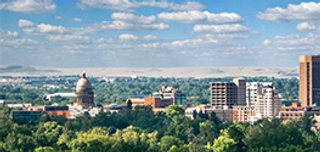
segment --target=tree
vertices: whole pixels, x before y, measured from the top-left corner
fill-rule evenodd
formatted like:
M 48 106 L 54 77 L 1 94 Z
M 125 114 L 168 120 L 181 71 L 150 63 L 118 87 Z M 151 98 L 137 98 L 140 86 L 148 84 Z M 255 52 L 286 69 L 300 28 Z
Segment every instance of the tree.
M 184 115 L 184 109 L 177 105 L 171 105 L 167 107 L 165 111 L 166 116 L 171 117 L 178 115 Z
M 35 132 L 35 136 L 37 141 L 40 146 L 52 146 L 57 142 L 59 137 L 63 132 L 63 127 L 57 124 L 59 123 L 56 122 L 47 122 L 45 123 L 39 127 L 37 131 Z
M 232 151 L 236 152 L 233 148 L 236 143 L 235 142 L 232 138 L 228 137 L 228 135 L 221 135 L 223 136 L 219 136 L 218 139 L 216 139 L 212 147 L 212 150 L 215 152 L 224 152 L 228 151 L 229 152 L 234 152 Z
M 163 138 L 162 136 L 160 143 L 161 151 L 169 151 L 171 149 L 172 152 L 173 150 L 174 149 L 178 149 L 175 147 L 178 147 L 184 144 L 183 143 L 183 142 L 177 138 L 172 136 L 164 136 Z

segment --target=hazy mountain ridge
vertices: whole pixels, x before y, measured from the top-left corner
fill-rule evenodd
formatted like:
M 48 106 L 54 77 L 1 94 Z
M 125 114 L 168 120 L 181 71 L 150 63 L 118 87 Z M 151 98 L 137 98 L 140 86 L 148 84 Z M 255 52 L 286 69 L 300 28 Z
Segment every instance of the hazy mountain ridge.
M 243 76 L 250 77 L 257 76 L 280 77 L 298 77 L 298 67 L 165 67 L 135 68 L 131 67 L 127 68 L 117 68 L 113 67 L 101 68 L 44 68 L 16 66 L 9 66 L 5 67 L 0 67 L 0 75 L 23 76 L 47 76 L 70 75 L 80 75 L 83 71 L 87 72 L 88 76 L 111 76 L 109 77 L 117 76 L 136 76 L 159 77 L 196 77 L 200 78 L 209 77 L 227 77 L 225 76 L 236 77 Z
M 50 73 L 54 72 L 52 73 L 60 72 L 60 71 L 53 69 L 41 69 L 34 67 L 26 67 L 19 65 L 12 65 L 8 66 L 1 66 L 0 69 L 0 73 L 40 73 L 38 72 L 43 73 L 50 72 Z

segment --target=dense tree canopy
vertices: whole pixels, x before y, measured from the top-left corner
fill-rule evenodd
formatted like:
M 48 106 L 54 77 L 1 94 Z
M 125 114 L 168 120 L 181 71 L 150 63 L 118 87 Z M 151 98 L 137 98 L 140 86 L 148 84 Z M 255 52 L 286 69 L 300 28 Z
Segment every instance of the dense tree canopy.
M 0 151 L 6 152 L 17 151 L 43 151 L 48 152 L 55 151 L 97 151 L 120 152 L 124 151 L 141 152 L 148 151 L 152 152 L 165 151 L 177 152 L 220 151 L 236 152 L 241 151 L 253 152 L 260 151 L 281 151 L 285 152 L 290 151 L 305 151 L 316 152 L 320 150 L 320 132 L 310 128 L 315 124 L 311 117 L 305 116 L 304 119 L 282 122 L 278 119 L 274 119 L 270 120 L 264 119 L 252 124 L 240 122 L 232 123 L 227 122 L 223 123 L 216 117 L 214 113 L 208 115 L 204 114 L 195 113 L 196 117 L 193 120 L 183 115 L 184 111 L 172 105 L 171 110 L 176 110 L 181 112 L 173 112 L 173 115 L 160 112 L 155 114 L 151 111 L 151 107 L 140 106 L 133 110 L 127 109 L 121 113 L 99 113 L 95 118 L 87 117 L 80 119 L 67 120 L 63 122 L 55 118 L 42 116 L 38 121 L 34 122 L 17 123 L 11 119 L 10 113 L 14 110 L 6 107 L 0 107 L 0 119 L 1 123 L 0 128 Z M 172 120 L 171 117 L 180 116 L 179 122 Z

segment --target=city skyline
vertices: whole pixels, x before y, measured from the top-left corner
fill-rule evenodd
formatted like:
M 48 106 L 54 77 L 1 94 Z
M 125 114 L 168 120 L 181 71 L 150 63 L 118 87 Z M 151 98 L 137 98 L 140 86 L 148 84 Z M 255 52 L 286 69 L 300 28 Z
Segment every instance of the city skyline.
M 61 67 L 168 67 L 203 66 L 298 66 L 300 55 L 316 55 L 320 46 L 319 34 L 320 28 L 320 3 L 316 2 L 296 0 L 286 1 L 272 1 L 236 0 L 216 1 L 212 0 L 206 1 L 139 1 L 123 0 L 119 1 L 87 0 L 54 1 L 49 0 L 12 0 L 0 2 L 1 23 L 0 32 L 0 65 L 15 65 Z

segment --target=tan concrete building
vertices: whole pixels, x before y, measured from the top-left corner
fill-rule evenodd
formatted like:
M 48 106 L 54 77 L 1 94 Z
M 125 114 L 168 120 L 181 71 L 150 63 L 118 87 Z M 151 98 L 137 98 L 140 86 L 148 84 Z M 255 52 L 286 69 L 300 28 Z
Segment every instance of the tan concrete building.
M 300 56 L 299 75 L 299 98 L 302 105 L 303 106 L 314 106 L 312 105 L 320 106 L 320 55 L 317 55 L 313 56 Z
M 133 98 L 127 99 L 127 105 L 129 101 L 132 103 L 132 106 L 134 110 L 135 106 L 151 106 L 154 111 L 156 110 L 163 109 L 167 107 L 172 104 L 173 104 L 173 98 L 164 99 L 164 98 L 147 97 L 145 98 Z
M 167 99 L 159 98 L 149 97 L 151 98 L 144 98 L 145 102 L 144 100 L 144 105 L 148 106 L 149 105 L 151 106 L 154 111 L 157 108 L 164 108 L 168 107 L 168 106 L 173 104 L 173 99 L 171 98 Z
M 129 101 L 131 102 L 133 110 L 135 106 L 143 106 L 144 104 L 145 99 L 143 98 L 130 98 L 128 99 L 127 99 L 126 103 L 128 104 Z

